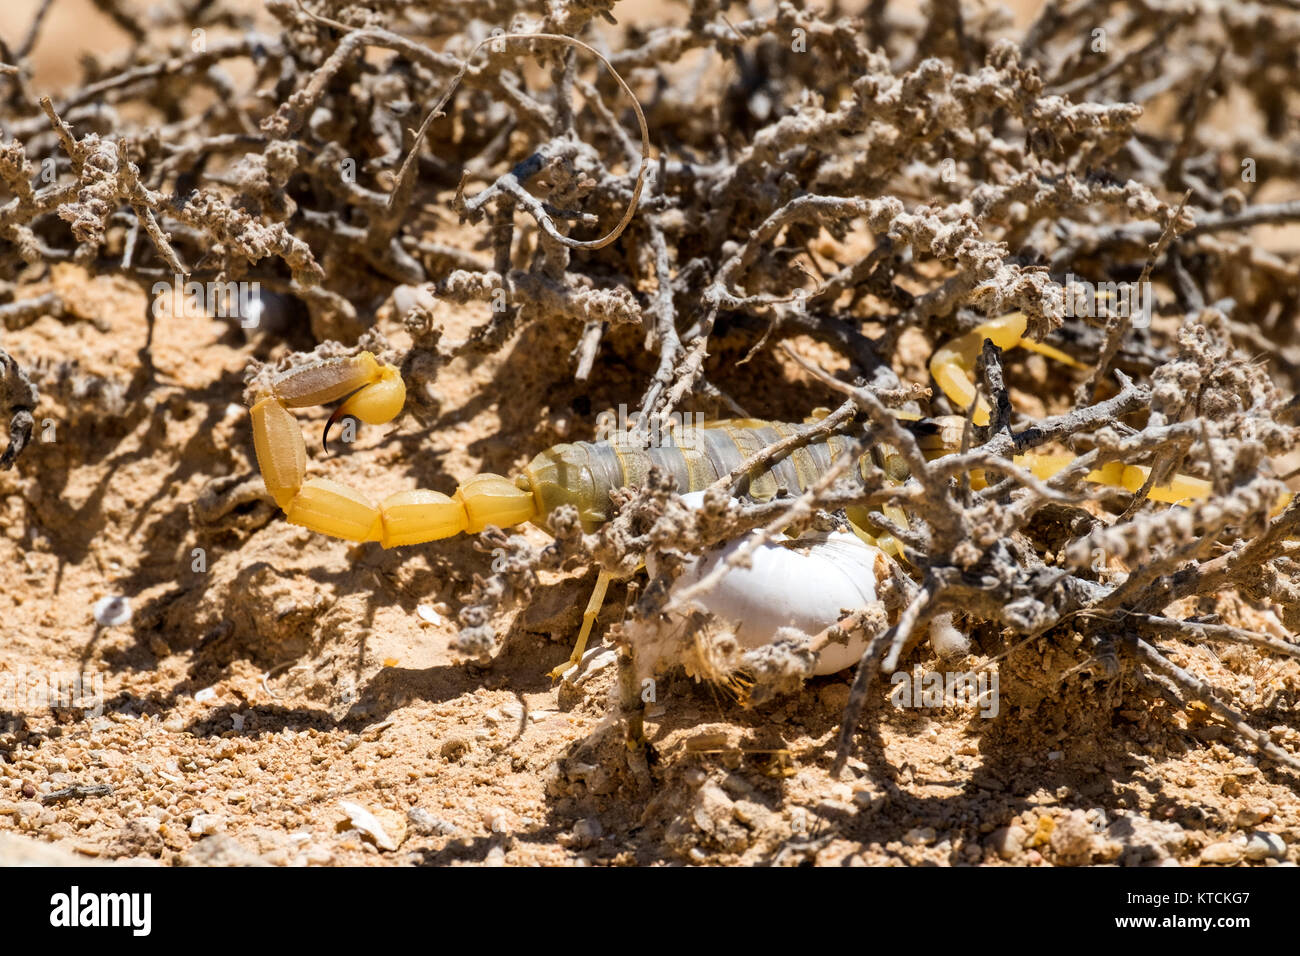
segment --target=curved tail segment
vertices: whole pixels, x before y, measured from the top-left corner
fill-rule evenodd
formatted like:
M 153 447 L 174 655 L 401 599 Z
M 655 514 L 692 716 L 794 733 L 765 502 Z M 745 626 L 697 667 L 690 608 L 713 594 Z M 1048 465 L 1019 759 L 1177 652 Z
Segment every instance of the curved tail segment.
M 388 548 L 446 538 L 462 532 L 477 533 L 489 525 L 508 527 L 534 519 L 538 509 L 532 492 L 499 475 L 481 474 L 468 479 L 452 496 L 429 490 L 400 491 L 375 504 L 366 495 L 342 483 L 323 478 L 306 479 L 306 449 L 300 426 L 287 409 L 323 404 L 348 397 L 330 417 L 330 424 L 347 415 L 371 425 L 385 424 L 400 414 L 405 402 L 405 386 L 397 368 L 379 363 L 370 352 L 362 352 L 357 356 L 314 363 L 285 372 L 272 383 L 269 394 L 260 395 L 251 410 L 256 456 L 268 491 L 291 523 L 334 537 L 357 542 L 375 541 Z

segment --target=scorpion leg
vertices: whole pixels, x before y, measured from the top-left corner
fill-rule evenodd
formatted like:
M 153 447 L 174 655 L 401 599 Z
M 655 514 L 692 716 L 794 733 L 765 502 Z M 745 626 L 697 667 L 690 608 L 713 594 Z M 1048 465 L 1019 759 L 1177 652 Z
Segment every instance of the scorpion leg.
M 570 658 L 564 663 L 552 670 L 549 675 L 554 680 L 560 679 L 566 671 L 578 664 L 585 652 L 590 634 L 604 601 L 608 586 L 614 576 L 602 568 L 598 573 L 596 583 L 583 616 L 583 623 Z
M 306 479 L 306 450 L 300 427 L 287 409 L 322 404 L 350 396 L 331 417 L 331 422 L 347 414 L 373 426 L 386 423 L 399 415 L 405 400 L 405 386 L 396 367 L 381 364 L 367 351 L 353 357 L 311 364 L 284 373 L 272 383 L 270 393 L 259 396 L 252 409 L 255 452 L 267 489 L 290 522 L 317 532 L 351 541 L 377 541 L 386 548 L 445 538 L 461 532 L 477 533 L 489 524 L 507 527 L 535 518 L 536 504 L 532 492 L 501 476 L 481 473 L 462 483 L 453 497 L 427 489 L 396 492 L 377 505 L 364 494 L 343 484 L 324 478 Z
M 849 522 L 851 531 L 862 541 L 885 552 L 894 558 L 903 559 L 901 544 L 893 535 L 885 532 L 870 520 L 871 507 L 850 505 L 845 509 Z M 906 513 L 897 505 L 885 504 L 880 507 L 880 512 L 901 528 L 906 529 L 910 527 Z
M 1084 367 L 1060 350 L 1023 338 L 1027 321 L 1022 313 L 1014 312 L 980 325 L 936 350 L 930 361 L 931 374 L 949 399 L 960 409 L 968 409 L 973 401 L 977 402 L 973 418 L 975 425 L 988 425 L 990 410 L 984 399 L 979 396 L 973 381 L 974 370 L 986 337 L 1003 349 L 1023 347 L 1075 367 Z M 1136 492 L 1144 485 L 1150 473 L 1148 467 L 1111 462 L 1086 474 L 1086 481 L 1117 487 Z M 1207 498 L 1211 491 L 1210 482 L 1177 473 L 1167 485 L 1153 486 L 1148 494 L 1152 500 L 1177 504 L 1188 500 Z M 1038 478 L 1046 480 L 1065 468 L 1075 459 L 1073 455 L 1016 455 L 1015 463 L 1029 469 Z M 982 474 L 972 473 L 973 483 L 983 486 Z

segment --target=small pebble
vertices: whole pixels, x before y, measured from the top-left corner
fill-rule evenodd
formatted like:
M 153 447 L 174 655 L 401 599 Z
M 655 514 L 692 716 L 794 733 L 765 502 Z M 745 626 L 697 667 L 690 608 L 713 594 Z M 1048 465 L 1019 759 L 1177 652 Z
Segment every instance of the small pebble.
M 1287 849 L 1286 844 L 1278 834 L 1265 831 L 1256 831 L 1249 836 L 1244 851 L 1246 858 L 1253 861 L 1270 860 L 1268 859 L 1280 860 L 1286 856 Z
M 433 313 L 440 307 L 440 301 L 433 295 L 428 286 L 410 285 L 400 285 L 394 289 L 392 299 L 394 310 L 399 317 L 404 317 L 415 308 L 419 307 Z
M 369 811 L 357 804 L 347 801 L 340 801 L 339 808 L 346 814 L 348 824 L 363 835 L 371 840 L 375 846 L 382 850 L 397 850 L 397 843 L 388 834 L 378 819 Z
M 1011 860 L 1020 852 L 1028 836 L 1024 828 L 1016 825 L 995 829 L 987 838 L 987 846 L 991 849 L 1003 860 Z
M 594 818 L 585 818 L 578 821 L 572 829 L 574 842 L 577 846 L 588 846 L 598 841 L 602 835 L 603 829 L 599 820 Z
M 850 694 L 850 688 L 845 683 L 833 683 L 822 687 L 818 694 L 819 700 L 827 712 L 834 714 L 842 713 L 848 702 Z
M 861 787 L 853 791 L 851 799 L 853 803 L 863 810 L 872 812 L 880 810 L 888 801 L 886 796 L 868 787 Z
M 1201 862 L 1206 863 L 1224 865 L 1230 865 L 1238 862 L 1243 858 L 1245 851 L 1244 845 L 1236 842 L 1221 842 L 1208 846 L 1202 850 L 1200 856 Z
M 441 756 L 449 761 L 453 761 L 458 759 L 472 748 L 473 744 L 471 738 L 458 734 L 453 734 L 444 741 L 440 748 Z
M 428 836 L 456 836 L 459 831 L 457 827 L 449 822 L 437 817 L 420 807 L 414 807 L 407 811 L 408 822 L 417 833 Z
M 914 846 L 923 845 L 930 845 L 934 843 L 937 837 L 935 829 L 931 827 L 918 827 L 908 831 L 904 837 L 904 842 Z
M 197 814 L 191 822 L 189 831 L 192 835 L 201 836 L 211 835 L 219 831 L 224 825 L 224 819 L 216 814 Z
M 132 617 L 132 609 L 128 598 L 121 596 L 109 596 L 101 599 L 95 603 L 92 610 L 96 623 L 102 626 L 109 627 L 121 625 L 130 621 Z
M 305 861 L 308 865 L 317 866 L 323 866 L 330 865 L 334 859 L 334 855 L 327 847 L 319 846 L 313 846 L 306 851 L 305 856 Z
M 1257 826 L 1275 814 L 1275 808 L 1271 803 L 1265 802 L 1242 808 L 1238 812 L 1235 819 L 1236 828 L 1249 829 Z

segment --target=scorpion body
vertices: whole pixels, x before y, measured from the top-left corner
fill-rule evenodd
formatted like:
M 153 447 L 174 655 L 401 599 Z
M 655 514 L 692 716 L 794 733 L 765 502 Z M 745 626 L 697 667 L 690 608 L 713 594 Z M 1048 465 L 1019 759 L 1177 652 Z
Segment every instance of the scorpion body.
M 368 351 L 354 357 L 324 361 L 289 370 L 258 392 L 252 406 L 255 451 L 267 489 L 292 523 L 329 535 L 353 541 L 378 541 L 385 549 L 444 538 L 463 532 L 476 533 L 489 525 L 509 527 L 530 521 L 545 529 L 550 515 L 560 505 L 574 505 L 585 530 L 592 531 L 608 518 L 611 490 L 643 485 L 651 469 L 657 467 L 673 477 L 680 492 L 702 491 L 772 443 L 793 434 L 797 426 L 753 419 L 724 420 L 693 426 L 652 445 L 627 439 L 559 444 L 537 455 L 514 480 L 493 474 L 474 475 L 450 496 L 431 490 L 402 491 L 376 503 L 357 490 L 330 479 L 306 478 L 306 447 L 299 426 L 287 409 L 321 404 L 349 396 L 329 420 L 351 415 L 368 424 L 383 424 L 399 414 L 405 400 L 405 387 L 395 367 L 380 364 Z M 846 448 L 846 440 L 834 435 L 803 445 L 769 467 L 756 470 L 742 481 L 741 495 L 753 501 L 805 492 Z M 868 453 L 896 479 L 906 478 L 900 459 L 882 444 Z
M 796 425 L 752 419 L 718 420 L 686 429 L 682 434 L 669 433 L 663 441 L 652 446 L 626 439 L 556 445 L 536 456 L 517 480 L 521 488 L 529 488 L 536 497 L 539 526 L 561 504 L 575 505 L 585 530 L 590 532 L 609 518 L 610 493 L 622 487 L 641 487 L 654 467 L 672 477 L 679 493 L 700 492 L 733 472 L 758 451 L 796 432 Z M 780 496 L 800 494 L 811 486 L 845 450 L 846 443 L 840 436 L 833 436 L 796 448 L 791 454 L 766 469 L 758 469 L 741 480 L 739 494 L 750 501 L 765 501 Z
M 734 471 L 757 452 L 794 433 L 796 425 L 752 419 L 733 419 L 692 426 L 651 446 L 627 439 L 559 444 L 539 454 L 513 480 L 493 473 L 471 476 L 450 496 L 431 490 L 401 491 L 376 504 L 357 490 L 325 478 L 306 479 L 306 450 L 301 431 L 288 409 L 345 400 L 329 419 L 352 416 L 368 424 L 384 424 L 399 415 L 405 403 L 405 386 L 398 370 L 364 351 L 356 356 L 313 363 L 286 371 L 255 392 L 252 415 L 257 460 L 269 492 L 293 524 L 352 541 L 375 541 L 389 548 L 481 531 L 490 524 L 505 528 L 531 521 L 546 530 L 549 516 L 563 504 L 575 506 L 585 531 L 592 531 L 609 518 L 610 491 L 643 485 L 652 467 L 658 467 L 674 478 L 679 493 L 701 491 Z M 930 370 L 941 387 L 962 408 L 973 404 L 976 424 L 988 422 L 987 406 L 981 405 L 970 376 L 985 336 L 1006 348 L 1022 346 L 1070 360 L 1056 351 L 1022 339 L 1025 319 L 1015 314 L 990 321 L 936 351 Z M 807 491 L 847 446 L 847 439 L 832 435 L 806 444 L 743 479 L 738 492 L 747 499 L 760 501 Z M 950 416 L 909 422 L 927 456 L 947 455 L 959 446 L 963 419 Z M 1112 462 L 1086 475 L 1088 481 L 1139 490 L 1149 475 L 1149 468 Z M 1173 503 L 1209 495 L 1209 482 L 1177 474 L 1169 484 L 1149 488 L 1150 498 Z M 896 450 L 880 443 L 866 452 L 892 482 L 907 481 L 907 467 Z M 1074 460 L 1072 455 L 1016 456 L 1016 462 L 1046 480 Z M 852 510 L 849 517 L 864 538 L 896 553 L 895 542 L 872 538 Z M 882 509 L 892 522 L 906 526 L 906 517 L 892 505 Z
M 444 538 L 462 532 L 477 533 L 489 524 L 507 527 L 529 521 L 545 529 L 550 515 L 560 506 L 573 505 L 585 530 L 591 532 L 609 518 L 610 493 L 622 487 L 642 487 L 653 467 L 670 475 L 681 493 L 701 491 L 734 471 L 758 451 L 796 432 L 796 425 L 752 419 L 721 420 L 690 427 L 651 445 L 631 438 L 558 444 L 536 455 L 513 480 L 491 474 L 476 475 L 461 484 L 453 496 L 425 490 L 399 492 L 377 504 L 351 488 L 328 479 L 305 479 L 306 450 L 298 425 L 286 409 L 337 399 L 344 387 L 357 392 L 330 419 L 349 414 L 376 425 L 401 410 L 402 381 L 366 352 L 353 359 L 337 360 L 293 370 L 275 380 L 269 393 L 257 399 L 252 409 L 257 457 L 267 487 L 292 523 L 347 540 L 376 541 L 388 548 Z M 738 492 L 754 502 L 803 493 L 827 471 L 848 445 L 842 437 L 833 435 L 795 448 L 788 456 L 743 478 Z M 868 453 L 897 473 L 899 464 L 883 445 Z M 357 376 L 375 377 L 356 391 Z
M 671 475 L 680 494 L 699 492 L 735 473 L 760 451 L 796 433 L 799 426 L 755 419 L 733 419 L 692 426 L 651 445 L 628 438 L 558 444 L 538 454 L 513 480 L 497 474 L 477 474 L 462 482 L 453 495 L 421 489 L 398 492 L 377 503 L 357 490 L 327 478 L 306 478 L 306 450 L 302 431 L 288 409 L 345 400 L 330 417 L 330 424 L 347 415 L 374 426 L 394 419 L 405 407 L 405 386 L 398 369 L 365 352 L 352 357 L 315 362 L 291 369 L 254 388 L 251 412 L 257 460 L 268 491 L 292 523 L 342 540 L 375 541 L 387 549 L 481 531 L 490 525 L 506 528 L 529 522 L 549 531 L 549 518 L 559 506 L 573 505 L 586 532 L 593 531 L 610 518 L 611 491 L 644 485 L 653 467 Z M 1071 362 L 1068 356 L 1024 339 L 1025 317 L 1015 313 L 986 323 L 937 350 L 931 362 L 931 374 L 949 399 L 981 425 L 988 423 L 988 409 L 971 379 L 985 337 L 1004 348 L 1022 346 Z M 830 435 L 808 441 L 769 465 L 754 468 L 733 490 L 753 502 L 807 492 L 851 444 L 845 437 Z M 900 413 L 927 458 L 951 453 L 959 447 L 966 419 L 952 416 L 923 420 Z M 872 524 L 867 507 L 852 507 L 846 510 L 853 530 L 875 556 L 902 553 L 898 541 Z M 1110 462 L 1086 475 L 1087 481 L 1139 491 L 1148 482 L 1150 468 Z M 1177 473 L 1168 484 L 1147 488 L 1150 499 L 1174 503 L 1209 495 L 1207 481 Z M 907 463 L 895 448 L 879 442 L 858 460 L 864 474 L 869 459 L 894 484 L 908 480 Z M 1044 480 L 1071 464 L 1073 455 L 1015 455 L 1015 463 Z M 580 657 L 612 576 L 601 570 L 569 665 Z M 897 527 L 908 527 L 907 515 L 896 505 L 885 504 L 880 509 Z M 983 486 L 982 473 L 971 473 L 972 486 Z M 789 554 L 777 555 L 789 565 Z

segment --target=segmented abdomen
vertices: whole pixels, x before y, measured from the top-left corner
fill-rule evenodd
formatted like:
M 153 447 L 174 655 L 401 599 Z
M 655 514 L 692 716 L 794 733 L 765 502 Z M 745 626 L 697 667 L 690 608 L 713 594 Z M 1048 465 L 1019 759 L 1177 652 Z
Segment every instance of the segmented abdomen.
M 651 468 L 656 466 L 674 478 L 678 492 L 701 491 L 731 472 L 758 451 L 795 432 L 795 425 L 750 419 L 721 420 L 672 434 L 654 447 L 643 447 L 624 441 L 581 442 L 554 446 L 536 457 L 523 472 L 539 501 L 540 523 L 560 504 L 575 505 L 588 531 L 607 519 L 610 506 L 609 492 L 620 487 L 638 487 L 644 484 Z M 845 445 L 837 435 L 799 448 L 771 467 L 750 476 L 741 486 L 741 494 L 752 500 L 767 500 L 781 493 L 797 496 L 826 472 Z

